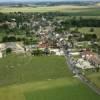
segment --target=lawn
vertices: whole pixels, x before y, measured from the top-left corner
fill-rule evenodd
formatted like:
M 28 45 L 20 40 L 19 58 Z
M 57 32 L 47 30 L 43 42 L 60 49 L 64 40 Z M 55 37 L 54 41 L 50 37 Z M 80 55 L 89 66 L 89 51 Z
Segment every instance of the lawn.
M 66 67 L 65 62 L 63 57 L 50 56 L 48 57 L 37 57 L 31 56 L 33 57 L 20 55 L 19 56 L 13 55 L 8 55 L 6 58 L 0 59 L 0 78 L 1 82 L 0 85 L 5 85 L 17 83 L 18 84 L 27 82 L 36 81 L 34 82 L 39 81 L 44 81 L 52 78 L 53 79 L 59 78 L 66 77 L 68 73 L 66 73 Z
M 51 86 L 50 89 L 48 85 L 47 87 L 49 88 L 45 88 L 44 90 L 44 88 L 40 90 L 30 92 L 26 94 L 25 93 L 26 99 L 27 100 L 92 100 L 99 99 L 99 96 L 94 96 L 94 93 L 93 93 L 88 90 L 86 90 L 86 87 L 79 83 L 75 81 L 71 80 L 70 80 L 67 78 L 65 82 L 61 81 L 60 79 L 60 82 L 63 82 L 64 85 L 60 85 L 59 87 L 56 86 L 52 88 Z M 69 84 L 67 83 L 70 82 Z
M 2 59 L 0 59 L 0 100 L 68 100 L 99 100 L 100 98 L 100 96 L 96 94 L 90 89 L 85 85 L 83 84 L 77 79 L 73 77 L 66 64 L 65 59 L 64 57 L 52 56 L 44 56 L 36 57 L 32 56 L 16 55 L 8 55 L 8 56 Z
M 92 73 L 91 73 L 87 75 L 90 80 L 96 85 L 98 85 L 96 86 L 100 88 L 100 73 L 98 72 L 94 72 Z

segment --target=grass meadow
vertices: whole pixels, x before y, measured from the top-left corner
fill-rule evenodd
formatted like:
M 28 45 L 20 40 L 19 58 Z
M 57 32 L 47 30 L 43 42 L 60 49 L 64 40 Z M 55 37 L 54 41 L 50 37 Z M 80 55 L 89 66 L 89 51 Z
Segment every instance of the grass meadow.
M 85 34 L 96 34 L 99 39 L 100 37 L 100 27 L 93 27 L 94 31 L 92 32 L 90 31 L 92 27 L 80 27 L 79 26 L 78 31 Z M 71 30 L 74 30 L 76 28 L 71 28 Z
M 52 56 L 43 56 L 37 57 L 33 56 L 17 55 L 8 55 L 8 56 L 2 59 L 0 59 L 0 100 L 99 100 L 100 98 L 100 96 L 95 93 L 85 85 L 75 78 L 73 76 L 69 70 L 64 57 Z
M 100 73 L 98 72 L 99 73 L 95 72 L 94 73 L 90 73 L 87 75 L 90 80 L 98 87 L 100 88 Z

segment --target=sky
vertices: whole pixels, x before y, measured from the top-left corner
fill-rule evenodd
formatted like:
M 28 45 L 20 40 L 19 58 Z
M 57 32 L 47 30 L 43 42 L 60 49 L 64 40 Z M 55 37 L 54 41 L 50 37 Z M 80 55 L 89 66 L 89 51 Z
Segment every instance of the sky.
M 17 2 L 16 1 L 20 2 L 24 1 L 22 2 L 26 1 L 24 2 L 28 1 L 32 1 L 36 2 L 37 1 L 37 2 L 44 1 L 42 2 L 47 1 L 96 1 L 96 0 L 0 0 L 0 2 L 15 2 L 13 1 Z M 100 0 L 98 0 L 99 2 Z

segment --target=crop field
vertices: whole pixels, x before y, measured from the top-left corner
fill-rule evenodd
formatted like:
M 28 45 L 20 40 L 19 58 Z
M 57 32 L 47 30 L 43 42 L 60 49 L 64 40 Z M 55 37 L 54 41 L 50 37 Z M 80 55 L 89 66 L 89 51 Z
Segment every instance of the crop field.
M 21 12 L 19 11 L 24 12 L 46 12 L 51 11 L 49 12 L 56 11 L 62 11 L 66 10 L 70 12 L 71 11 L 73 11 L 73 9 L 80 10 L 80 9 L 89 8 L 86 6 L 87 7 L 83 6 L 82 7 L 80 6 L 71 6 L 67 5 L 65 6 L 44 6 L 30 7 L 0 7 L 0 12 Z
M 89 7 L 85 6 L 87 7 L 83 6 L 73 6 L 69 5 L 71 6 L 68 5 L 64 6 L 66 5 L 63 6 L 44 6 L 30 7 L 0 7 L 0 12 L 21 12 L 19 11 L 24 12 L 47 12 L 51 11 L 49 12 L 56 11 L 63 11 L 67 10 L 68 12 L 72 11 L 72 12 L 76 11 L 74 12 L 79 11 L 82 9 L 82 10 Z
M 66 64 L 65 58 L 64 57 L 52 56 L 38 56 L 40 57 L 21 55 L 15 55 L 11 54 L 13 55 L 9 55 L 4 58 L 0 59 L 0 100 L 68 100 L 99 100 L 100 98 L 100 96 L 96 94 L 90 89 L 85 85 L 81 83 L 78 79 L 74 78 L 70 71 L 69 70 Z
M 95 6 L 81 6 L 67 5 L 64 5 L 60 6 L 44 6 L 30 7 L 10 7 L 4 6 L 6 7 L 0 7 L 0 12 L 6 13 L 13 12 L 65 12 L 69 14 L 70 15 L 80 15 L 78 16 L 82 15 L 83 16 L 84 15 L 89 16 L 93 15 L 93 16 L 97 15 L 98 17 L 100 15 L 100 11 L 98 5 L 97 7 Z

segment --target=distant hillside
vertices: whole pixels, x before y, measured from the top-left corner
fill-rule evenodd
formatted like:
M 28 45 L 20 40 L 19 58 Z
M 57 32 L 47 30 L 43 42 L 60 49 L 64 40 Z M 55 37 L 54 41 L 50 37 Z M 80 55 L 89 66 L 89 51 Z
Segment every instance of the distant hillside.
M 98 6 L 100 6 L 100 2 L 95 4 Z
M 44 6 L 42 5 L 48 6 L 52 6 L 65 5 L 77 5 L 81 6 L 92 5 L 97 5 L 95 4 L 100 5 L 100 2 L 95 0 L 93 1 L 89 2 L 91 1 L 76 1 L 72 2 L 72 1 L 67 2 L 69 1 L 65 2 L 67 1 L 57 2 L 48 2 L 50 1 L 46 2 L 22 2 L 24 1 L 18 2 L 0 2 L 0 6 L 15 6 L 13 5 L 18 6 L 29 6 L 36 5 L 40 5 Z

